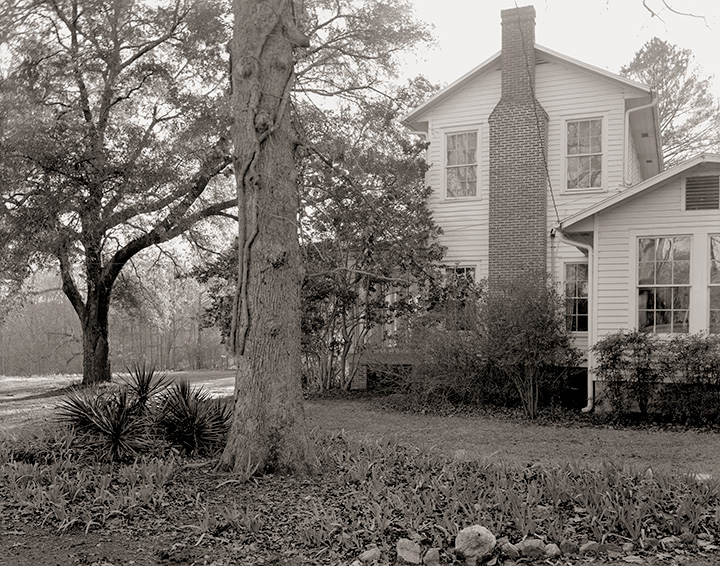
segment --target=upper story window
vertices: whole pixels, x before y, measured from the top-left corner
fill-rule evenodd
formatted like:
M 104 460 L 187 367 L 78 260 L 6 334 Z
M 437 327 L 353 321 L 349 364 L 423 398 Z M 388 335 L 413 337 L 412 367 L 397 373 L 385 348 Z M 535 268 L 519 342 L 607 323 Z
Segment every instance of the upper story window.
M 478 148 L 478 131 L 465 131 L 446 135 L 446 163 L 445 176 L 446 198 L 452 198 L 473 197 L 477 196 Z
M 643 331 L 657 333 L 687 333 L 689 329 L 690 295 L 690 258 L 691 238 L 687 236 L 675 236 L 671 237 L 644 237 L 638 239 L 638 328 Z
M 566 318 L 566 326 L 569 331 L 578 332 L 584 332 L 588 331 L 588 263 L 567 263 L 565 266 L 565 296 Z
M 566 156 L 566 188 L 570 190 L 579 189 L 594 189 L 603 187 L 603 118 L 593 118 L 591 119 L 568 120 L 565 124 Z
M 720 177 L 716 175 L 712 176 L 703 176 L 689 177 L 685 179 L 685 210 L 716 210 L 720 209 Z

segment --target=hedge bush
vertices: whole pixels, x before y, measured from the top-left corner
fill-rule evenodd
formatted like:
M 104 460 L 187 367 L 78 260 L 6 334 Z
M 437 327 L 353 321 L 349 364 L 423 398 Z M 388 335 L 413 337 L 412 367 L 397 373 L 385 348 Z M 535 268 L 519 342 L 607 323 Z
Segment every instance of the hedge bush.
M 606 336 L 592 348 L 596 357 L 595 376 L 606 383 L 605 394 L 615 415 L 625 417 L 637 411 L 643 420 L 654 420 L 699 426 L 720 425 L 720 336 L 701 333 L 688 335 L 676 334 L 669 338 L 633 330 L 619 332 Z

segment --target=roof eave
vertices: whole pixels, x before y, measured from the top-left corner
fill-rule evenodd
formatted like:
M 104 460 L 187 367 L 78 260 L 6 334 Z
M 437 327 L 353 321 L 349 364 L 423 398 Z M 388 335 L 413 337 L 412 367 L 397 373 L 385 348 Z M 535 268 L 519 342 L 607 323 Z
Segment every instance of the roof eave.
M 701 154 L 685 162 L 664 171 L 634 186 L 612 195 L 600 202 L 566 218 L 561 221 L 558 227 L 561 231 L 572 231 L 572 226 L 594 215 L 608 210 L 624 201 L 671 179 L 695 167 L 705 163 L 711 163 L 720 164 L 720 155 L 712 154 Z

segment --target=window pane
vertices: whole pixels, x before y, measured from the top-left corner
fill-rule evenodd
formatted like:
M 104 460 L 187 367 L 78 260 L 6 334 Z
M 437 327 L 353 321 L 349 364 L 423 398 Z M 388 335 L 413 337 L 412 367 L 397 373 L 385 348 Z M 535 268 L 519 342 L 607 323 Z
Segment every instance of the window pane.
M 690 279 L 689 275 L 690 273 L 690 261 L 677 261 L 673 263 L 673 284 L 690 284 Z
M 690 287 L 674 287 L 673 291 L 672 310 L 682 310 L 689 309 Z
M 711 311 L 710 316 L 710 326 L 709 331 L 712 333 L 720 333 L 720 311 Z
M 655 257 L 655 238 L 640 238 L 639 243 L 639 261 L 644 262 L 653 262 Z
M 639 318 L 638 327 L 641 331 L 645 331 L 654 332 L 654 311 L 649 311 L 639 310 Z
M 672 284 L 672 263 L 668 261 L 663 261 L 656 264 L 656 284 Z
M 653 309 L 655 306 L 655 297 L 654 290 L 649 288 L 640 288 L 638 295 L 638 304 L 640 309 Z
M 673 260 L 690 260 L 690 238 L 683 237 L 681 238 L 675 238 L 673 242 Z
M 720 310 L 720 287 L 710 287 L 710 309 L 716 309 Z
M 650 262 L 641 262 L 639 265 L 639 284 L 644 285 L 655 284 L 655 264 Z
M 655 289 L 655 309 L 670 309 L 672 305 L 673 288 L 669 287 L 660 287 Z
M 656 242 L 656 247 L 655 262 L 663 262 L 668 261 L 671 257 L 673 245 L 673 242 L 671 238 L 658 238 Z
M 689 333 L 689 311 L 675 311 L 673 314 L 672 332 L 679 333 Z

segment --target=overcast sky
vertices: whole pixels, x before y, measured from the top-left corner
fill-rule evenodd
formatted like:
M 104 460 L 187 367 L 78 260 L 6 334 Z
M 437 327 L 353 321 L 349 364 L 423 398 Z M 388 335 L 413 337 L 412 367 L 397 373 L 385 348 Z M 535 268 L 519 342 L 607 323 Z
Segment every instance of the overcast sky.
M 652 16 L 643 6 L 643 0 L 517 0 L 517 6 L 533 4 L 536 10 L 536 41 L 541 45 L 587 63 L 615 72 L 631 60 L 634 54 L 646 41 L 655 36 L 692 50 L 705 75 L 715 75 L 713 93 L 720 100 L 720 0 L 666 0 L 667 4 L 680 11 L 704 16 L 706 20 L 670 13 L 661 0 L 646 0 L 664 21 Z M 410 62 L 406 69 L 407 76 L 423 73 L 434 83 L 449 84 L 500 50 L 500 10 L 516 6 L 514 0 L 412 0 L 418 19 L 434 24 L 437 48 L 424 54 L 425 62 Z

